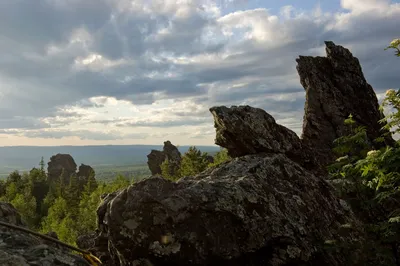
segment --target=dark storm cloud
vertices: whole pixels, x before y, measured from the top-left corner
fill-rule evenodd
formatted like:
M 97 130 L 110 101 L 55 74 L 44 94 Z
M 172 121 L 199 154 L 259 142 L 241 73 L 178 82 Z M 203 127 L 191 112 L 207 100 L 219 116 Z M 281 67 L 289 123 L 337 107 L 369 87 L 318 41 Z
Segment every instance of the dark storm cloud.
M 251 103 L 268 110 L 279 110 L 283 112 L 303 111 L 304 99 L 291 100 L 265 97 L 277 94 L 287 95 L 303 91 L 296 72 L 296 58 L 300 55 L 326 55 L 320 50 L 324 40 L 331 40 L 350 49 L 360 60 L 367 80 L 379 92 L 399 85 L 398 58 L 394 57 L 392 52 L 383 50 L 392 39 L 398 36 L 398 26 L 400 22 L 400 9 L 393 6 L 389 14 L 371 11 L 361 14 L 331 15 L 317 18 L 310 15 L 287 19 L 276 29 L 290 37 L 291 43 L 283 43 L 278 39 L 271 45 L 237 37 L 222 36 L 224 22 L 207 15 L 206 11 L 195 5 L 187 6 L 186 15 L 176 15 L 175 10 L 181 6 L 169 6 L 161 0 L 157 2 L 152 10 L 118 11 L 117 5 L 124 1 L 103 0 L 67 1 L 49 0 L 27 1 L 3 0 L 0 4 L 0 47 L 3 51 L 0 61 L 0 128 L 39 128 L 49 126 L 40 122 L 42 117 L 56 117 L 61 107 L 76 105 L 85 108 L 104 107 L 104 103 L 88 101 L 90 97 L 107 96 L 130 101 L 135 104 L 150 104 L 160 98 L 194 98 L 194 102 L 204 105 L 204 110 L 198 112 L 198 117 L 206 117 L 208 107 L 218 104 L 232 105 L 253 99 L 266 99 Z M 166 121 L 162 123 L 144 122 L 122 126 L 151 126 L 160 127 L 201 124 L 206 121 L 193 119 L 190 112 L 183 110 L 174 114 L 183 118 L 178 121 Z M 77 66 L 78 62 L 94 53 L 103 55 L 98 67 Z M 202 54 L 215 55 L 215 60 L 178 62 L 173 60 Z M 259 16 L 260 11 L 239 14 L 232 18 L 231 25 L 238 25 L 251 16 Z M 71 34 L 79 29 L 87 31 L 88 40 L 74 43 L 70 40 Z M 223 59 L 217 58 L 228 50 L 236 53 Z M 59 113 L 60 117 L 80 117 L 76 114 Z M 116 66 L 104 67 L 104 61 L 111 61 Z M 239 89 L 233 85 L 242 82 L 247 84 Z M 49 53 L 50 46 L 57 52 Z M 56 126 L 63 122 L 52 121 Z M 52 133 L 53 138 L 62 133 Z

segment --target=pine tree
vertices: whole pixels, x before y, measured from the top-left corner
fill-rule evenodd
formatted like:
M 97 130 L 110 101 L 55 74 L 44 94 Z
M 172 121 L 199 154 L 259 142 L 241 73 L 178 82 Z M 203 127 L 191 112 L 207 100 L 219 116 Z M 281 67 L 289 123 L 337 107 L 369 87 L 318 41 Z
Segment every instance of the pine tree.
M 204 153 L 199 150 L 194 146 L 191 146 L 182 158 L 180 167 L 179 172 L 179 176 L 181 177 L 186 176 L 190 176 L 195 175 L 203 171 L 208 167 L 209 161 L 207 157 L 209 155 L 206 153 Z
M 45 165 L 44 158 L 42 155 L 41 160 L 39 164 L 40 168 L 40 169 L 44 174 L 45 170 Z

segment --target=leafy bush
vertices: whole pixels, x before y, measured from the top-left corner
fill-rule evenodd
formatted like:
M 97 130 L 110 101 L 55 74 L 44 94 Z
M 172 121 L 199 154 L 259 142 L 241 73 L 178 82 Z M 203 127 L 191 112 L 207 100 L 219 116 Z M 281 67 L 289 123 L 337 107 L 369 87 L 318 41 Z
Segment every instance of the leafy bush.
M 390 136 L 399 132 L 400 118 L 400 90 L 391 89 L 386 92 L 386 96 L 381 105 L 381 111 L 386 107 L 392 108 L 392 112 L 384 117 L 380 122 L 384 124 L 383 129 L 388 130 L 375 140 L 367 140 L 366 128 L 356 124 L 351 115 L 345 120 L 345 124 L 350 128 L 352 134 L 339 138 L 334 142 L 335 146 L 334 151 L 339 159 L 327 168 L 330 174 L 329 179 L 336 187 L 339 195 L 350 203 L 354 211 L 365 224 L 368 241 L 364 243 L 369 265 L 400 265 L 399 249 L 400 245 L 400 150 L 399 140 L 393 147 L 386 146 L 378 150 L 373 149 L 374 143 L 382 141 L 386 134 Z M 400 56 L 399 46 L 400 40 L 396 38 L 388 48 L 396 49 L 396 55 Z

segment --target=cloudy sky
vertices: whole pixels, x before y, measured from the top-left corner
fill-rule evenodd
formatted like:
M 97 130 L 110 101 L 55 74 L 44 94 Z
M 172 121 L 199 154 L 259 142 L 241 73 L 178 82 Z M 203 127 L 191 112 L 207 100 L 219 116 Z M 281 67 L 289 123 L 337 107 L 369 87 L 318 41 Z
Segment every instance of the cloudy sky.
M 300 55 L 325 55 L 323 40 L 331 40 L 348 48 L 360 59 L 366 78 L 380 96 L 387 88 L 397 88 L 400 83 L 399 67 L 400 59 L 393 56 L 393 52 L 383 50 L 392 39 L 400 37 L 400 1 L 378 0 L 214 0 L 17 0 L 0 0 L 0 146 L 17 145 L 84 145 L 107 144 L 160 144 L 167 139 L 176 144 L 213 145 L 215 134 L 212 117 L 208 110 L 212 106 L 246 104 L 264 109 L 275 117 L 278 122 L 301 134 L 304 99 L 304 90 L 300 85 L 295 59 Z

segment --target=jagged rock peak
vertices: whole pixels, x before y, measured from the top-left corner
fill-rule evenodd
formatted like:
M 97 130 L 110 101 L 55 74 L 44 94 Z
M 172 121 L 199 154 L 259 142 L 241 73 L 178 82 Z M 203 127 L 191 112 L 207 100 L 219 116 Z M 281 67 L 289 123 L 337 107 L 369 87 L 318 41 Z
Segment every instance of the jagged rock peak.
M 330 41 L 325 41 L 327 57 L 300 56 L 297 60 L 297 70 L 300 77 L 300 82 L 305 89 L 306 93 L 306 99 L 304 111 L 302 139 L 303 144 L 310 147 L 316 154 L 322 164 L 325 165 L 333 160 L 332 148 L 334 139 L 345 135 L 349 133 L 343 123 L 348 116 L 352 114 L 355 121 L 367 128 L 368 136 L 371 141 L 381 135 L 381 124 L 377 122 L 383 118 L 383 114 L 379 111 L 379 104 L 375 93 L 373 89 L 367 82 L 364 76 L 359 60 L 347 49 Z M 393 138 L 388 137 L 385 144 L 390 145 L 394 144 Z

